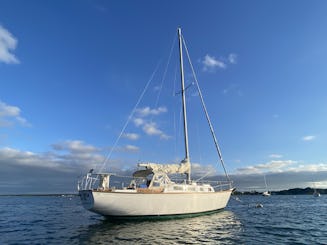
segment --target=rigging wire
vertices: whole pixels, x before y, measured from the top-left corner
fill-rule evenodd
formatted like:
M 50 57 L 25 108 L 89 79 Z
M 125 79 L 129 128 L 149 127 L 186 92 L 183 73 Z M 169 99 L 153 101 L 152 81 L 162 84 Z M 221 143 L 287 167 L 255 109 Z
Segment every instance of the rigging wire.
M 162 80 L 161 81 L 160 89 L 158 94 L 157 99 L 155 103 L 155 109 L 158 105 L 159 101 L 163 86 L 163 84 L 165 80 L 168 69 L 171 59 L 171 58 L 175 44 L 177 38 L 174 34 L 174 37 L 170 51 L 169 57 L 166 65 Z
M 119 135 L 110 151 L 107 155 L 101 167 L 99 172 L 102 172 L 107 162 L 110 158 L 119 141 L 123 134 L 125 130 L 133 116 L 137 108 L 143 97 L 155 75 L 158 69 L 161 62 L 160 59 L 154 71 L 150 77 L 150 78 L 146 84 L 138 100 L 124 125 Z
M 213 171 L 211 171 L 209 172 L 195 181 L 196 182 L 197 182 L 203 179 L 213 173 Z
M 201 90 L 199 86 L 197 78 L 193 67 L 185 41 L 183 37 L 182 38 L 186 52 L 188 59 L 192 72 L 197 88 L 201 101 L 206 117 L 207 121 L 209 125 L 210 129 L 215 145 L 221 163 L 225 173 L 226 178 L 230 181 L 230 178 L 228 174 L 227 173 L 224 162 L 218 142 L 215 135 L 214 130 L 209 117 L 205 104 L 203 98 Z

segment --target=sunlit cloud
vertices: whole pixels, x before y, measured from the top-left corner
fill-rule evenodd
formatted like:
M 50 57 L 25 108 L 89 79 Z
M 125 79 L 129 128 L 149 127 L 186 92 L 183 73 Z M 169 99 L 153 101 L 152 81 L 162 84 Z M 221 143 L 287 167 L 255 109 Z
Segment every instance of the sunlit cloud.
M 282 158 L 283 156 L 284 155 L 276 154 L 271 154 L 270 153 L 269 158 Z
M 259 164 L 251 166 L 244 167 L 236 169 L 236 172 L 239 174 L 251 174 L 269 172 L 281 172 L 288 166 L 297 163 L 296 161 L 288 160 L 273 160 L 267 163 Z
M 217 68 L 224 69 L 226 68 L 226 64 L 223 61 L 219 60 L 216 58 L 207 54 L 202 61 L 203 66 L 203 70 L 206 71 L 212 71 Z
M 66 151 L 74 153 L 91 153 L 99 151 L 100 150 L 93 146 L 92 145 L 86 144 L 82 141 L 78 140 L 68 140 L 63 142 L 57 143 L 52 145 L 53 149 L 57 150 L 58 151 Z
M 138 127 L 144 124 L 146 122 L 141 118 L 134 118 L 133 121 L 136 127 Z
M 327 163 L 322 162 L 320 163 L 310 163 L 306 164 L 298 162 L 299 161 L 289 160 L 273 160 L 266 163 L 250 166 L 239 168 L 237 168 L 235 174 L 253 174 L 276 173 L 288 173 L 293 172 L 291 173 L 308 172 L 306 173 L 320 172 L 327 171 Z M 282 157 L 281 155 L 275 154 L 270 155 L 275 157 L 278 156 Z
M 166 134 L 158 127 L 157 123 L 153 122 L 154 121 L 149 119 L 146 117 L 152 116 L 156 116 L 161 114 L 167 112 L 167 108 L 165 107 L 160 107 L 152 109 L 149 107 L 144 107 L 136 110 L 137 117 L 133 119 L 134 125 L 137 127 L 141 127 L 144 133 L 150 136 L 159 136 L 161 140 L 162 139 L 168 139 L 171 137 Z
M 302 140 L 305 141 L 312 141 L 316 139 L 316 136 L 312 135 L 310 135 L 302 137 Z
M 296 172 L 312 172 L 327 171 L 327 163 L 316 163 L 314 164 L 300 164 L 296 166 L 288 168 L 287 171 Z
M 145 123 L 142 128 L 143 130 L 146 134 L 151 136 L 156 135 L 160 137 L 162 139 L 167 139 L 171 138 L 158 128 L 157 124 L 153 122 L 148 122 L 150 123 Z
M 122 135 L 122 137 L 130 140 L 138 140 L 139 139 L 139 135 L 135 133 L 126 133 Z M 139 124 L 140 125 L 143 123 Z
M 140 118 L 135 118 L 134 121 L 135 126 L 137 127 L 141 127 L 144 133 L 150 136 L 158 136 L 162 139 L 166 139 L 165 140 L 170 138 L 170 136 L 166 135 L 163 131 L 159 129 L 157 124 L 155 122 L 151 122 L 144 120 Z
M 18 107 L 14 106 L 8 105 L 5 103 L 0 101 L 0 117 L 15 117 L 19 115 L 20 113 L 20 109 Z
M 56 151 L 57 150 L 43 153 L 37 153 L 28 151 L 24 151 L 17 149 L 6 147 L 0 149 L 0 163 L 2 167 L 19 166 L 30 167 L 31 169 L 35 168 L 51 169 L 62 172 L 71 172 L 76 171 L 76 168 L 81 169 L 88 168 L 89 166 L 93 166 L 98 163 L 103 161 L 104 157 L 100 155 L 93 152 L 88 151 L 82 152 L 73 150 L 62 154 Z
M 125 148 L 126 151 L 129 152 L 138 152 L 139 151 L 139 147 L 132 145 L 126 145 Z
M 39 152 L 26 151 L 8 147 L 0 148 L 0 161 L 1 169 L 7 185 L 13 188 L 17 180 L 22 180 L 17 186 L 17 188 L 27 187 L 29 191 L 33 190 L 47 190 L 58 191 L 58 186 L 64 190 L 75 190 L 74 188 L 77 177 L 92 168 L 97 170 L 106 158 L 100 153 L 102 149 L 78 140 L 71 140 L 57 143 L 52 145 L 50 151 L 41 153 Z M 288 160 L 286 161 L 271 161 L 267 163 L 254 165 L 249 167 L 244 171 L 230 174 L 231 179 L 234 181 L 234 186 L 240 190 L 251 190 L 255 189 L 261 191 L 265 189 L 263 174 L 265 174 L 268 184 L 269 190 L 279 190 L 293 188 L 297 187 L 304 188 L 309 186 L 319 188 L 326 188 L 327 184 L 327 162 L 307 164 L 299 163 L 296 161 Z M 225 178 L 221 173 L 217 171 L 215 166 L 196 163 L 192 163 L 192 175 L 194 179 L 198 179 L 204 176 L 203 180 L 222 180 Z M 124 157 L 110 158 L 107 163 L 110 171 L 119 175 L 128 176 L 135 170 L 134 162 Z M 139 151 L 138 147 L 134 145 L 117 146 L 116 153 L 122 152 L 125 157 L 127 153 L 135 153 Z M 44 184 L 39 186 L 40 181 Z
M 16 49 L 17 43 L 18 42 L 16 38 L 6 29 L 0 25 L 0 62 L 3 62 L 7 64 L 16 64 L 20 63 L 19 61 L 13 53 L 10 53 Z
M 21 110 L 19 107 L 11 105 L 9 105 L 1 101 L 0 102 L 0 127 L 7 127 L 15 125 L 13 124 L 18 124 L 22 126 L 31 126 L 26 119 L 21 116 Z
M 157 115 L 167 112 L 167 108 L 165 107 L 160 107 L 152 109 L 149 107 L 143 107 L 145 108 L 140 108 L 136 110 L 137 115 L 140 117 L 146 117 L 150 115 Z
M 238 56 L 238 55 L 234 53 L 231 53 L 226 57 L 217 58 L 208 54 L 205 55 L 203 59 L 201 59 L 201 62 L 203 66 L 203 71 L 207 71 L 211 72 L 216 70 L 219 69 L 226 69 L 229 64 L 237 64 Z
M 115 152 L 131 153 L 134 153 L 139 152 L 140 148 L 138 146 L 127 144 L 129 145 L 119 146 L 114 148 Z

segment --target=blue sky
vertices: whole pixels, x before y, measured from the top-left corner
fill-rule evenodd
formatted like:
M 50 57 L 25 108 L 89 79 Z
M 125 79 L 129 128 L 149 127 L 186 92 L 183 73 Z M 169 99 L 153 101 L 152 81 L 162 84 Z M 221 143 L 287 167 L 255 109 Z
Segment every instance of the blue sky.
M 327 3 L 322 1 L 191 1 L 23 1 L 0 1 L 0 162 L 4 178 L 0 182 L 0 193 L 47 192 L 74 192 L 76 178 L 90 168 L 99 167 L 109 153 L 151 75 L 156 71 L 142 100 L 106 165 L 108 171 L 130 171 L 138 161 L 169 163 L 183 160 L 183 150 L 181 132 L 179 86 L 176 33 L 177 27 L 182 29 L 222 151 L 228 172 L 234 177 L 236 186 L 241 189 L 259 189 L 263 187 L 263 174 L 272 190 L 308 186 L 327 187 L 327 95 L 327 74 L 325 61 L 327 57 Z M 210 136 L 190 74 L 190 67 L 185 66 L 190 135 L 191 160 L 195 163 L 193 173 L 209 170 L 216 174 L 221 172 Z M 167 64 L 173 41 L 171 61 Z

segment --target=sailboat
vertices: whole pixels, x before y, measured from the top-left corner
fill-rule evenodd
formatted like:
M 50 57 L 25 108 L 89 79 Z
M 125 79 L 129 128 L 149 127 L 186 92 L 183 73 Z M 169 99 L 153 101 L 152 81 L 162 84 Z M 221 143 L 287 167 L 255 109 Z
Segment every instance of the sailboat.
M 183 47 L 188 52 L 180 28 L 178 28 L 179 52 L 179 56 L 181 79 L 181 92 L 183 112 L 184 139 L 185 151 L 185 158 L 178 164 L 160 164 L 148 162 L 138 164 L 138 170 L 133 173 L 133 178 L 129 186 L 124 188 L 117 188 L 110 185 L 110 177 L 114 174 L 110 173 L 94 173 L 91 171 L 84 176 L 78 183 L 78 189 L 82 204 L 85 209 L 105 216 L 129 218 L 138 217 L 188 215 L 206 213 L 211 212 L 225 208 L 229 200 L 233 190 L 232 183 L 225 169 L 224 163 L 212 125 L 204 103 L 201 91 L 195 78 L 199 94 L 205 114 L 215 145 L 218 155 L 224 169 L 226 177 L 226 181 L 217 181 L 214 187 L 208 182 L 198 182 L 191 179 L 191 164 L 188 145 L 188 134 L 184 78 L 183 61 Z M 172 174 L 181 174 L 186 178 L 181 182 L 174 181 L 168 176 Z M 193 65 L 191 65 L 194 74 Z
M 321 195 L 315 188 L 314 191 L 313 196 L 316 197 L 320 197 Z
M 265 191 L 261 194 L 264 196 L 268 196 L 272 195 L 269 193 L 267 184 L 265 175 L 264 174 L 264 179 L 266 191 Z
M 320 197 L 321 195 L 317 189 L 316 190 L 316 186 L 314 182 L 314 186 L 313 190 L 314 188 L 313 196 L 316 197 Z

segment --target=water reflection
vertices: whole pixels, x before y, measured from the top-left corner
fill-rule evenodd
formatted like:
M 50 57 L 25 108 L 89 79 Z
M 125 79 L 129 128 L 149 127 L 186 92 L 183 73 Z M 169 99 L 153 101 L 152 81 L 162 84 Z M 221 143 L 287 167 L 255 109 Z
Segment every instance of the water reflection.
M 112 243 L 127 244 L 131 243 L 148 244 L 161 244 L 165 243 L 172 244 L 184 244 L 213 243 L 232 244 L 240 241 L 242 230 L 242 225 L 232 211 L 223 211 L 217 213 L 190 218 L 162 220 L 121 221 L 106 219 L 97 224 L 88 226 L 86 230 L 82 231 L 79 235 L 79 243 L 84 244 L 105 244 Z

